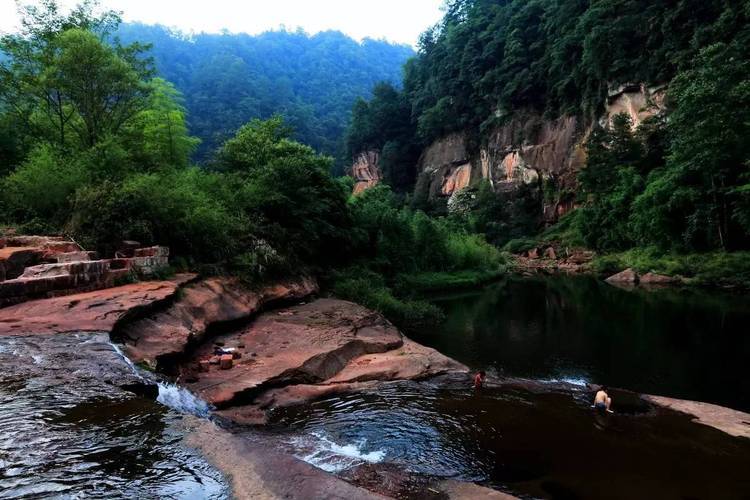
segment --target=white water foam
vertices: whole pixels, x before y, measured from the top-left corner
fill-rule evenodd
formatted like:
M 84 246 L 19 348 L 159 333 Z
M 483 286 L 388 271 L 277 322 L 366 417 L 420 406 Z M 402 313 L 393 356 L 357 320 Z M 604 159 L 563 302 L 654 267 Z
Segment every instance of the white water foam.
M 188 390 L 173 384 L 156 381 L 158 388 L 157 402 L 181 413 L 186 413 L 205 418 L 210 416 L 210 407 L 208 403 L 197 397 Z M 137 367 L 122 351 L 118 345 L 110 343 L 115 351 L 125 362 L 132 370 L 135 375 L 142 380 L 146 380 Z
M 138 369 L 135 365 L 123 352 L 117 344 L 110 342 L 110 344 L 114 350 L 124 361 L 131 369 L 136 376 L 141 379 L 145 378 L 141 374 Z
M 205 418 L 209 417 L 210 413 L 210 408 L 209 404 L 186 389 L 173 384 L 161 383 L 158 383 L 158 392 L 157 401 L 181 413 L 187 413 Z
M 321 433 L 314 431 L 311 435 L 295 438 L 289 442 L 298 450 L 296 457 L 314 466 L 331 473 L 339 472 L 364 463 L 381 463 L 386 455 L 385 451 L 380 450 L 365 452 L 366 441 L 362 440 L 355 443 L 340 445 Z
M 575 386 L 582 387 L 586 387 L 590 382 L 586 379 L 581 377 L 569 376 L 561 376 L 563 377 L 543 379 L 539 381 L 543 383 L 556 384 L 564 383 Z

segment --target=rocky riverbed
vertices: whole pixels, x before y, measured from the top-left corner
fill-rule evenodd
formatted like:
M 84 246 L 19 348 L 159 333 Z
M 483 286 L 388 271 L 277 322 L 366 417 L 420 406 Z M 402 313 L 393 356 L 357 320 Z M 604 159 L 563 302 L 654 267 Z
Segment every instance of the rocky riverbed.
M 317 284 L 306 277 L 251 290 L 230 278 L 197 279 L 194 275 L 180 275 L 168 280 L 137 283 L 114 288 L 35 301 L 0 308 L 0 357 L 3 361 L 5 389 L 10 398 L 33 386 L 45 387 L 38 409 L 5 410 L 3 417 L 23 421 L 27 412 L 59 411 L 47 402 L 58 393 L 76 393 L 65 408 L 76 408 L 77 423 L 90 430 L 98 425 L 107 432 L 96 434 L 96 446 L 108 449 L 109 427 L 95 422 L 96 412 L 118 411 L 127 423 L 144 419 L 155 398 L 167 406 L 168 417 L 159 419 L 159 435 L 180 436 L 179 454 L 141 470 L 144 476 L 120 474 L 113 486 L 137 480 L 146 494 L 158 491 L 199 492 L 199 496 L 222 496 L 231 491 L 239 498 L 310 498 L 311 491 L 321 498 L 376 498 L 391 497 L 452 498 L 508 498 L 507 494 L 467 483 L 447 481 L 438 468 L 427 474 L 415 473 L 409 462 L 368 462 L 368 452 L 329 442 L 333 451 L 366 459 L 333 475 L 304 462 L 304 454 L 279 435 L 279 416 L 320 400 L 353 402 L 349 395 L 403 394 L 402 386 L 415 396 L 403 401 L 422 401 L 423 395 L 445 390 L 461 401 L 471 382 L 467 367 L 404 336 L 382 316 L 353 303 L 329 298 L 316 298 Z M 706 404 L 632 394 L 633 407 L 661 407 L 692 415 L 699 427 L 710 426 L 744 440 L 750 437 L 750 415 Z M 18 444 L 20 436 L 6 433 L 0 441 L 0 459 L 25 480 L 14 479 L 10 493 L 34 492 L 30 479 L 46 460 L 40 457 L 29 466 Z M 493 395 L 519 394 L 532 405 L 545 394 L 566 392 L 565 387 L 520 380 L 494 380 L 489 385 Z M 164 483 L 146 481 L 153 468 L 174 467 L 183 456 L 201 478 L 196 484 L 177 475 Z M 109 471 L 93 458 L 76 466 L 89 468 L 97 474 L 81 475 L 81 483 L 70 487 L 71 491 L 88 491 L 87 480 Z M 152 432 L 148 426 L 134 430 L 128 423 L 118 432 Z M 417 403 L 417 409 L 445 399 L 445 395 Z M 57 491 L 61 478 L 51 475 L 49 491 Z M 428 420 L 415 419 L 410 425 L 429 429 Z M 262 429 L 271 420 L 271 435 Z M 545 403 L 544 415 L 555 412 Z M 477 475 L 457 475 L 471 481 Z M 374 415 L 366 404 L 365 415 Z M 165 446 L 159 439 L 154 448 Z M 447 439 L 438 433 L 433 439 Z M 33 406 L 33 397 L 24 404 Z

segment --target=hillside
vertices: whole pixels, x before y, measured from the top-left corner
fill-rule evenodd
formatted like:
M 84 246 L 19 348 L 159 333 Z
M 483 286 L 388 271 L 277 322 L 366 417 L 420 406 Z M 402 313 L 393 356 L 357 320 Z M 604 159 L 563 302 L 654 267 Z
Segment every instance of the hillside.
M 750 60 L 745 49 L 750 41 L 750 3 L 694 0 L 660 1 L 455 0 L 448 3 L 444 20 L 421 37 L 418 56 L 406 64 L 403 91 L 380 86 L 372 100 L 355 104 L 353 122 L 347 137 L 351 156 L 364 152 L 354 171 L 383 178 L 396 189 L 412 193 L 412 205 L 438 213 L 452 213 L 500 246 L 511 239 L 531 235 L 578 207 L 568 224 L 572 241 L 606 252 L 649 246 L 668 251 L 738 250 L 750 246 L 750 148 L 745 138 L 750 134 Z
M 265 119 L 277 113 L 283 115 L 287 124 L 294 128 L 297 139 L 326 154 L 337 154 L 354 99 L 369 95 L 374 84 L 381 81 L 400 82 L 404 62 L 414 54 L 411 47 L 366 38 L 361 44 L 339 32 L 331 31 L 310 35 L 300 31 L 271 31 L 258 35 L 236 34 L 200 34 L 189 36 L 158 25 L 122 24 L 116 33 L 123 43 L 139 42 L 153 45 L 151 51 L 159 75 L 172 82 L 184 96 L 188 115 L 190 132 L 202 140 L 197 152 L 197 159 L 203 160 L 242 125 L 253 118 Z

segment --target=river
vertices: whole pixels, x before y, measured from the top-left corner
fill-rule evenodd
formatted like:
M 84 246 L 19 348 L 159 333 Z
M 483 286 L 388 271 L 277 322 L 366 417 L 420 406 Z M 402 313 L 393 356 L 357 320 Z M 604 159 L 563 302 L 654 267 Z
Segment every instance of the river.
M 432 298 L 446 312 L 446 321 L 438 328 L 419 332 L 412 337 L 476 369 L 485 369 L 493 376 L 532 379 L 533 391 L 522 387 L 487 388 L 478 394 L 468 388 L 398 383 L 378 391 L 327 398 L 312 404 L 276 413 L 278 427 L 295 429 L 302 437 L 292 438 L 298 456 L 321 467 L 338 471 L 364 464 L 396 464 L 417 474 L 474 481 L 526 498 L 661 498 L 749 498 L 750 440 L 731 437 L 715 429 L 693 423 L 685 415 L 636 403 L 636 397 L 615 391 L 614 416 L 593 413 L 587 383 L 603 383 L 626 390 L 713 402 L 746 411 L 750 408 L 750 380 L 744 371 L 750 355 L 750 301 L 744 296 L 693 290 L 622 290 L 590 278 L 553 277 L 528 279 L 507 279 L 479 291 Z
M 394 382 L 375 390 L 332 397 L 273 413 L 270 428 L 255 433 L 265 441 L 327 471 L 346 474 L 361 466 L 394 466 L 420 476 L 473 481 L 523 497 L 562 498 L 750 498 L 750 440 L 734 438 L 712 428 L 692 423 L 686 415 L 647 406 L 624 405 L 625 398 L 615 393 L 615 415 L 602 416 L 592 412 L 586 383 L 603 383 L 628 390 L 709 401 L 746 411 L 750 409 L 748 378 L 743 371 L 750 354 L 750 308 L 747 297 L 691 290 L 626 291 L 586 278 L 505 279 L 480 291 L 432 298 L 447 314 L 441 327 L 416 333 L 413 338 L 477 369 L 487 369 L 493 376 L 532 379 L 532 386 L 489 387 L 477 394 L 460 381 Z M 0 498 L 227 498 L 230 488 L 222 474 L 183 442 L 185 413 L 206 417 L 208 408 L 185 391 L 161 382 L 157 402 L 120 389 L 121 381 L 144 376 L 121 356 L 105 334 L 82 333 L 56 336 L 0 338 Z
M 549 277 L 524 279 L 508 279 L 476 292 L 433 298 L 445 312 L 448 319 L 438 328 L 419 332 L 413 338 L 476 369 L 484 368 L 499 375 L 543 380 L 603 384 L 643 393 L 710 402 L 750 412 L 750 378 L 745 370 L 750 354 L 750 296 L 693 289 L 624 290 L 588 277 Z

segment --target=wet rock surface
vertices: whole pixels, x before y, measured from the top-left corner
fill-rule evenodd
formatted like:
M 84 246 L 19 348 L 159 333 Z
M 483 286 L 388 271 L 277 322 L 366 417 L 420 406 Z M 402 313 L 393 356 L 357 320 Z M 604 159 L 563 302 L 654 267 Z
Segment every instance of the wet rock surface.
M 124 350 L 135 363 L 145 362 L 151 366 L 156 367 L 180 356 L 203 340 L 207 330 L 248 318 L 265 307 L 301 299 L 317 292 L 318 288 L 315 280 L 307 279 L 291 280 L 251 291 L 232 278 L 209 278 L 183 287 L 178 298 L 166 308 L 153 314 L 122 325 L 113 332 L 113 337 L 124 344 Z
M 264 409 L 293 404 L 332 393 L 358 389 L 372 382 L 405 379 L 422 379 L 448 372 L 466 372 L 465 367 L 433 350 L 417 344 L 403 337 L 399 331 L 380 315 L 353 303 L 332 299 L 320 299 L 310 303 L 264 313 L 244 329 L 214 337 L 214 343 L 207 343 L 196 349 L 190 362 L 183 368 L 182 379 L 195 380 L 187 386 L 202 398 L 223 410 L 222 415 L 246 422 L 263 419 Z M 212 358 L 217 347 L 239 351 L 240 356 L 228 371 L 213 365 L 207 373 L 198 371 L 199 361 Z
M 199 450 L 214 464 L 224 472 L 232 486 L 232 492 L 235 498 L 272 499 L 296 499 L 303 500 L 318 498 L 347 500 L 354 499 L 385 499 L 386 497 L 351 484 L 264 443 L 260 437 L 247 435 L 243 436 L 227 432 L 209 421 L 192 419 L 189 423 L 186 443 Z
M 643 399 L 653 404 L 692 416 L 697 423 L 709 426 L 736 437 L 742 437 L 750 439 L 750 414 L 708 403 L 649 395 L 644 395 Z
M 65 335 L 0 337 L 0 489 L 0 498 L 112 498 L 126 496 L 134 498 L 225 498 L 227 489 L 221 474 L 196 452 L 182 445 L 179 427 L 180 415 L 148 397 L 133 395 L 132 390 L 145 384 L 110 343 L 107 333 L 72 333 Z

